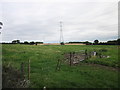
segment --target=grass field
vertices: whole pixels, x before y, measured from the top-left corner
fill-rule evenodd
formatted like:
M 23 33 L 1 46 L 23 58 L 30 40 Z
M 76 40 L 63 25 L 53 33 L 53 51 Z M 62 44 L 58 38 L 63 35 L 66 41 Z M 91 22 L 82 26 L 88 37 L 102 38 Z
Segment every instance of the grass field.
M 81 45 L 61 45 L 63 46 L 57 45 L 37 45 L 39 46 L 31 45 L 23 45 L 15 44 L 17 45 L 12 44 L 14 45 L 2 45 L 2 60 L 3 64 L 7 64 L 9 63 L 14 67 L 20 69 L 20 63 L 23 62 L 27 63 L 29 59 L 30 61 L 31 70 L 30 75 L 30 88 L 42 88 L 45 86 L 48 88 L 118 88 L 118 70 L 115 68 L 118 68 L 118 46 L 106 45 Z M 63 53 L 73 52 L 74 51 L 79 52 L 80 50 L 84 50 L 86 49 L 89 51 L 104 49 L 108 50 L 107 51 L 102 53 L 102 54 L 110 56 L 109 58 L 103 58 L 101 59 L 96 57 L 92 57 L 89 59 L 80 63 L 80 64 L 73 66 L 69 66 L 68 64 L 64 63 L 61 64 L 61 68 L 60 71 L 55 71 L 58 59 L 60 59 L 64 61 Z

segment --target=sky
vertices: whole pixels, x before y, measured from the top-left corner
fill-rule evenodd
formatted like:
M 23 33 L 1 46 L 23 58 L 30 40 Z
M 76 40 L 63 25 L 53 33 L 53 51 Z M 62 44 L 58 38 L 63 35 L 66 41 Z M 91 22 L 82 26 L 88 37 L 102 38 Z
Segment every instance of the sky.
M 75 41 L 90 41 L 92 42 L 97 39 L 102 42 L 110 40 L 113 40 L 118 38 L 118 1 L 116 0 L 65 0 L 3 0 L 0 4 L 0 15 L 2 18 L 1 17 L 0 21 L 2 21 L 4 25 L 2 31 L 1 29 L 2 35 L 2 41 L 5 42 L 10 42 L 13 40 L 17 39 L 21 41 L 40 41 L 45 42 L 58 43 L 60 40 L 60 21 L 62 21 L 62 27 L 64 42 Z

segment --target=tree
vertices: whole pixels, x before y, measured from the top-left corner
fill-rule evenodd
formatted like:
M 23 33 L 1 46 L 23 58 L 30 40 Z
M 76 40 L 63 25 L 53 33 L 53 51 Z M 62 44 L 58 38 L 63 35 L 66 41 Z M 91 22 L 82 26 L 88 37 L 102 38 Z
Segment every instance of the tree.
M 64 42 L 59 43 L 62 45 L 64 45 Z
M 118 39 L 117 40 L 117 44 L 120 45 L 120 38 Z
M 92 43 L 88 41 L 84 41 L 86 42 L 82 42 L 87 45 L 91 45 Z
M 99 41 L 98 40 L 94 40 L 94 44 L 97 45 L 98 45 Z
M 29 43 L 31 44 L 29 45 L 34 45 L 36 43 L 33 41 Z
M 19 44 L 20 42 L 20 40 L 13 40 L 12 43 L 15 44 Z
M 20 43 L 20 40 L 16 40 L 17 43 Z
M 29 44 L 29 42 L 25 41 L 24 40 L 24 44 Z
M 16 40 L 13 40 L 12 43 L 15 44 L 17 43 Z
M 35 42 L 38 44 L 43 44 L 43 42 Z

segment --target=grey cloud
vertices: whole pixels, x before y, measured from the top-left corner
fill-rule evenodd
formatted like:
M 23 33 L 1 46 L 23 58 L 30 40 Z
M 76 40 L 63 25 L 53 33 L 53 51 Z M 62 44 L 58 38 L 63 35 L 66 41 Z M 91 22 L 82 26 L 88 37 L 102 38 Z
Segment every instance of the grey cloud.
M 47 42 L 58 42 L 59 40 L 59 21 L 63 21 L 63 31 L 64 39 L 65 41 L 78 40 L 93 40 L 97 38 L 101 40 L 113 39 L 117 38 L 117 34 L 118 30 L 117 25 L 117 10 L 116 3 L 107 3 L 101 2 L 103 3 L 93 2 L 89 2 L 85 3 L 3 3 L 3 20 L 5 25 L 4 26 L 3 37 L 3 41 L 8 41 L 17 38 L 23 40 L 43 40 Z

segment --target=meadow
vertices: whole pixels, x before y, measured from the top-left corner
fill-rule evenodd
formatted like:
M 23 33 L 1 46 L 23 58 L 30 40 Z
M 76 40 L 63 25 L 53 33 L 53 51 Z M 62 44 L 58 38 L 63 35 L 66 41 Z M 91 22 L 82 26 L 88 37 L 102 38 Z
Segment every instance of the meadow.
M 13 66 L 15 68 L 20 69 L 20 66 L 21 62 L 27 63 L 29 59 L 30 61 L 30 83 L 29 87 L 32 88 L 43 88 L 44 86 L 47 88 L 117 88 L 119 87 L 118 78 L 119 71 L 118 70 L 119 67 L 118 62 L 118 46 L 112 45 L 36 45 L 38 46 L 32 45 L 26 45 L 14 44 L 8 45 L 3 44 L 2 47 L 2 63 L 5 65 L 9 64 Z M 85 50 L 87 49 L 88 51 L 101 50 L 107 50 L 101 54 L 106 55 L 110 57 L 108 58 L 104 58 L 92 57 L 89 59 L 79 63 L 79 64 L 71 66 L 68 64 L 64 63 L 64 53 L 74 52 L 78 52 L 81 50 Z M 59 71 L 56 71 L 56 67 L 57 65 L 58 59 L 62 60 L 61 67 Z M 26 78 L 27 76 L 27 67 L 26 69 Z

